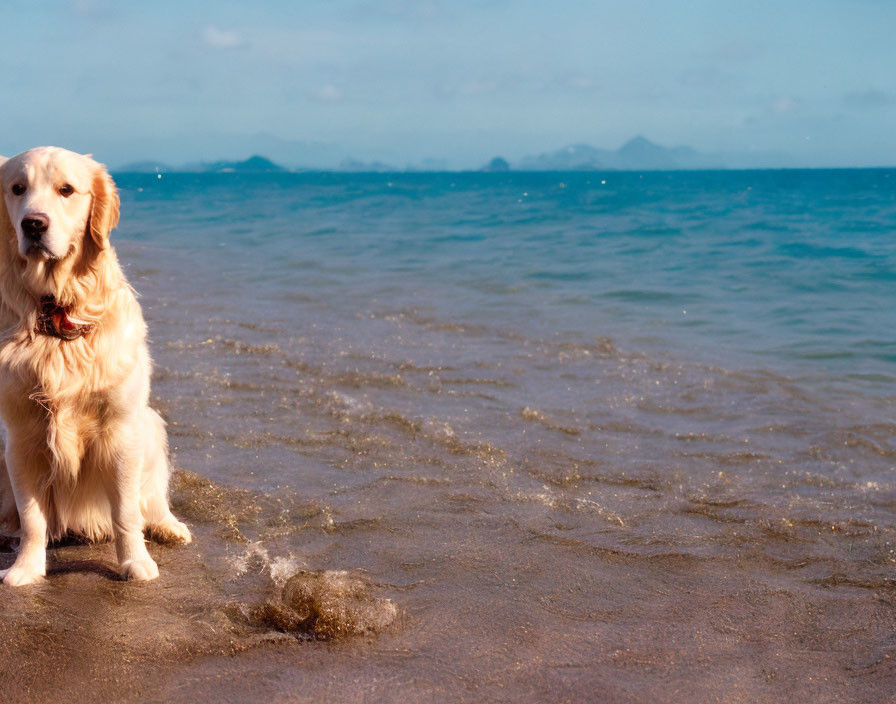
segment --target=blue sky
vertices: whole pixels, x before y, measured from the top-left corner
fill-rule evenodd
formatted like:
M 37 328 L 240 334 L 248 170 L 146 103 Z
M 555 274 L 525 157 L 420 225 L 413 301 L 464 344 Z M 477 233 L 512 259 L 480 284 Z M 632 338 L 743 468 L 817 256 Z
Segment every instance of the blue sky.
M 116 2 L 97 0 L 33 2 L 4 0 L 0 81 L 3 106 L 0 153 L 9 154 L 46 142 L 92 152 L 112 165 L 144 157 L 175 161 L 244 157 L 261 148 L 288 164 L 325 165 L 349 156 L 404 165 L 433 157 L 452 167 L 476 167 L 498 153 L 511 160 L 577 143 L 614 148 L 638 133 L 664 145 L 687 144 L 707 153 L 724 153 L 737 163 L 851 166 L 896 164 L 896 3 L 880 0 L 793 2 L 651 2 L 456 0 L 348 0 L 277 2 Z

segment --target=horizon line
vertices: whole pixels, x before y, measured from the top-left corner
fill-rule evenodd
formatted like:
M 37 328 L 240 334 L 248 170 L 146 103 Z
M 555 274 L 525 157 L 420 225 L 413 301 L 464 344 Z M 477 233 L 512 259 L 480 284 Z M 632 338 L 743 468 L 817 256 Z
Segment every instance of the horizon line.
M 511 173 L 522 174 L 545 174 L 550 173 L 567 174 L 616 173 L 675 173 L 785 171 L 846 171 L 869 170 L 896 170 L 896 164 L 888 165 L 858 166 L 805 166 L 719 167 L 677 168 L 616 168 L 574 169 L 526 169 L 510 168 L 502 170 L 491 170 L 484 168 L 436 169 L 417 168 L 373 169 L 356 169 L 333 167 L 309 167 L 248 171 L 240 171 L 235 169 L 209 170 L 175 169 L 161 170 L 131 170 L 120 167 L 110 167 L 110 172 L 118 174 L 154 176 L 169 175 L 250 175 L 254 176 L 271 175 L 293 175 L 317 173 L 328 173 L 367 175 L 410 174 L 491 174 L 498 175 Z M 217 162 L 200 162 L 212 165 Z M 141 162 L 130 162 L 127 166 Z

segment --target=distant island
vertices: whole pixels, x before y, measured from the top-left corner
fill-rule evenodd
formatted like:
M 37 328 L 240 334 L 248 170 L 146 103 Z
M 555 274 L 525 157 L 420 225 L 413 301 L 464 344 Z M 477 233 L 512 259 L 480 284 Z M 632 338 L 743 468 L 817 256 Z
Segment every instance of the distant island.
M 657 144 L 642 136 L 637 136 L 615 150 L 602 149 L 583 144 L 571 145 L 554 152 L 526 157 L 512 167 L 516 170 L 543 171 L 640 170 L 664 170 L 725 168 L 720 159 L 702 154 L 689 146 L 665 147 Z
M 402 171 L 402 169 L 396 167 L 379 161 L 366 162 L 354 159 L 344 159 L 335 170 L 343 172 L 368 173 L 372 172 L 381 173 Z
M 510 165 L 503 157 L 494 157 L 489 163 L 482 167 L 481 171 L 490 172 L 504 172 L 510 170 Z
M 263 156 L 255 155 L 243 161 L 219 161 L 208 163 L 202 162 L 173 167 L 165 163 L 147 160 L 125 164 L 114 171 L 125 173 L 166 173 L 173 172 L 196 173 L 264 173 L 287 172 L 291 170 Z
M 479 169 L 483 172 L 531 171 L 585 171 L 719 169 L 727 167 L 721 158 L 703 154 L 688 146 L 666 147 L 655 143 L 642 136 L 637 136 L 614 150 L 599 148 L 584 144 L 574 144 L 555 151 L 524 157 L 516 163 L 497 155 Z M 241 161 L 197 162 L 176 166 L 149 160 L 128 163 L 113 170 L 122 173 L 227 173 L 252 174 L 316 171 L 393 173 L 405 172 L 447 171 L 444 160 L 426 159 L 420 163 L 403 168 L 377 161 L 362 161 L 348 157 L 332 168 L 286 167 L 263 156 L 255 155 Z
M 207 172 L 220 173 L 260 173 L 283 172 L 288 171 L 288 169 L 262 156 L 255 155 L 243 161 L 220 161 L 206 165 L 204 170 Z

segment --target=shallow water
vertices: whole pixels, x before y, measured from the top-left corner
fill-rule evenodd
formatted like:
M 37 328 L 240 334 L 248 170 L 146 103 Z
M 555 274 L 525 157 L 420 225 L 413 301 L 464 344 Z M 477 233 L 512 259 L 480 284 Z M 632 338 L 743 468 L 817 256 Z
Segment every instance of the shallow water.
M 162 701 L 451 700 L 670 701 L 884 701 L 896 685 L 893 398 L 896 378 L 896 314 L 889 305 L 896 269 L 894 180 L 888 171 L 670 174 L 342 175 L 119 177 L 124 205 L 117 246 L 149 319 L 155 363 L 154 402 L 166 418 L 176 467 L 172 503 L 197 536 L 189 548 L 153 547 L 163 576 L 153 585 L 121 584 L 110 578 L 112 546 L 66 545 L 54 551 L 55 571 L 41 588 L 9 594 L 0 636 L 4 689 L 39 702 L 71 678 L 81 696 Z M 308 580 L 300 608 L 294 605 L 296 573 Z

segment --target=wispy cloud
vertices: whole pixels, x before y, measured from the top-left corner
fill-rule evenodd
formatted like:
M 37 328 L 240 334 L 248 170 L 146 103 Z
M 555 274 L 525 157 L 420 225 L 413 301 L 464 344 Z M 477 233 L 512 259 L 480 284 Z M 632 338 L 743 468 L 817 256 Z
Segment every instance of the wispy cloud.
M 570 74 L 560 79 L 560 85 L 576 90 L 586 91 L 594 89 L 597 87 L 596 81 L 590 76 L 575 73 L 577 74 Z
M 781 96 L 774 100 L 771 106 L 772 112 L 779 115 L 791 114 L 797 111 L 800 106 L 799 100 L 790 96 Z
M 108 0 L 71 0 L 69 5 L 72 12 L 79 17 L 91 19 L 107 19 L 119 16 L 121 8 Z
M 203 44 L 211 48 L 218 49 L 232 49 L 239 48 L 246 45 L 246 41 L 241 34 L 235 31 L 222 29 L 214 25 L 207 25 L 200 30 L 200 38 Z
M 332 84 L 325 84 L 313 91 L 313 97 L 322 102 L 334 103 L 341 101 L 343 97 L 343 93 L 339 88 Z

